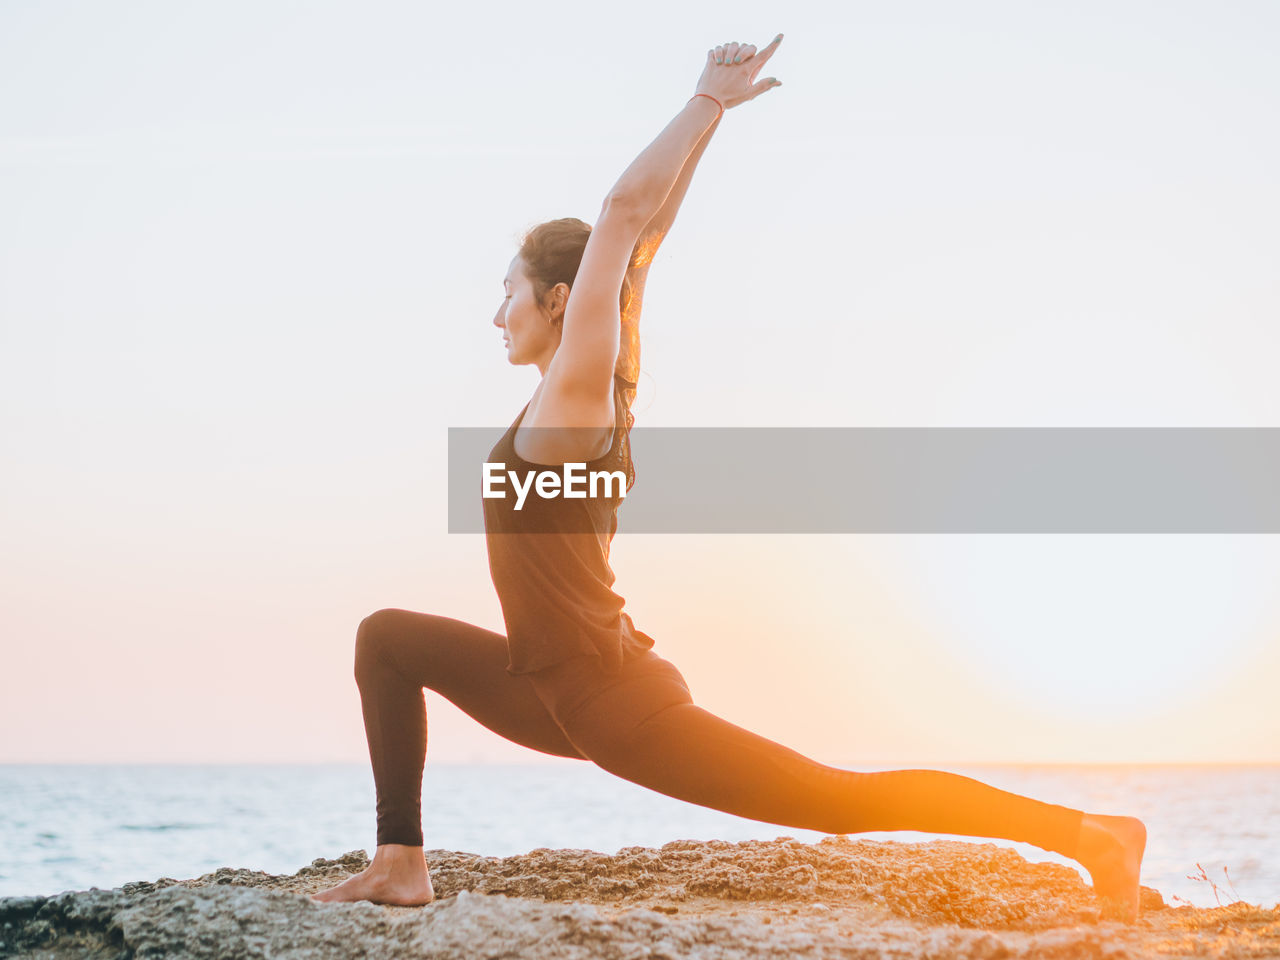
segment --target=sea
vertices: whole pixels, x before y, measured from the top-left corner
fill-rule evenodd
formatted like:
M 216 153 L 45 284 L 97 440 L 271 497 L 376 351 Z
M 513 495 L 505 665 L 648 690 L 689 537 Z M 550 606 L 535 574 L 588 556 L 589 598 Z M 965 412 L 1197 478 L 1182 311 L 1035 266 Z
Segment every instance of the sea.
M 375 848 L 374 788 L 368 763 L 288 765 L 243 764 L 0 765 L 0 897 L 114 888 L 131 881 L 193 878 L 225 866 L 289 875 L 318 858 Z M 941 766 L 1017 793 L 1094 812 L 1141 816 L 1149 836 L 1140 882 L 1161 891 L 1167 903 L 1211 907 L 1240 900 L 1270 908 L 1280 902 L 1280 766 L 1001 766 Z M 676 839 L 769 840 L 784 836 L 815 843 L 825 834 L 748 820 L 659 795 L 576 760 L 518 765 L 427 765 L 423 786 L 425 847 L 493 856 L 520 854 L 538 848 L 577 848 L 612 853 L 629 846 L 657 847 Z M 856 834 L 879 842 L 961 839 L 1010 847 L 1031 861 L 1051 861 L 1081 868 L 1063 857 L 1020 842 L 901 832 Z M 849 770 L 894 769 L 850 764 Z

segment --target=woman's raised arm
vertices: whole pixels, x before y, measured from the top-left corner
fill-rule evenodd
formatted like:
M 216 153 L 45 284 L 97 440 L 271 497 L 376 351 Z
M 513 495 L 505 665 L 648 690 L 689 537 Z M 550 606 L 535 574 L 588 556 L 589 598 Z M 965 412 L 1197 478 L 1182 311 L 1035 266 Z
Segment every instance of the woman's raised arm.
M 621 325 L 621 342 L 614 372 L 633 385 L 638 382 L 640 363 L 639 323 L 649 269 L 661 244 L 672 227 L 698 164 L 720 122 L 719 116 L 704 134 L 686 161 L 678 178 L 660 209 L 644 227 L 633 251 L 627 276 L 628 290 L 626 299 L 622 306 Z M 627 386 L 625 399 L 629 408 L 634 400 L 635 387 Z
M 757 55 L 752 45 L 728 44 L 720 60 L 716 49 L 709 52 L 694 96 L 627 168 L 607 196 L 587 244 L 563 318 L 561 342 L 547 371 L 548 387 L 584 416 L 570 415 L 573 420 L 591 421 L 590 408 L 609 411 L 613 377 L 619 352 L 621 323 L 618 295 L 642 233 L 661 209 L 676 185 L 693 150 L 722 111 L 747 102 L 778 83 L 772 77 L 756 82 L 755 76 L 781 42 L 781 34 Z
M 643 226 L 657 213 L 678 179 L 690 154 L 714 119 L 719 119 L 720 112 L 713 101 L 718 101 L 726 110 L 752 99 L 779 83 L 771 77 L 756 82 L 756 75 L 777 49 L 782 38 L 780 34 L 757 54 L 753 45 L 730 44 L 710 51 L 693 97 L 660 134 L 626 169 L 610 191 L 610 201 L 633 209 Z M 692 120 L 687 116 L 691 110 L 695 111 Z

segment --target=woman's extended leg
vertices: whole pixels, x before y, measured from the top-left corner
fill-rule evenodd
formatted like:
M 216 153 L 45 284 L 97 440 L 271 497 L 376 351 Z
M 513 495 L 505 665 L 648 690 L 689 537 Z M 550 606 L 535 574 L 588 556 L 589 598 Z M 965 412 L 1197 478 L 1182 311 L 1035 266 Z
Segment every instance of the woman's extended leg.
M 369 869 L 314 897 L 318 900 L 371 900 L 382 903 L 419 904 L 434 898 L 422 855 L 421 792 L 427 737 L 424 689 L 435 690 L 491 730 L 516 743 L 547 754 L 584 759 L 544 707 L 527 678 L 507 675 L 508 649 L 504 635 L 453 618 L 390 608 L 377 611 L 362 621 L 357 632 L 354 671 L 359 691 L 377 798 L 377 851 Z
M 908 830 L 998 838 L 1027 842 L 1081 861 L 1091 871 L 1117 852 L 1107 849 L 1081 851 L 1084 812 L 1004 791 L 968 777 L 930 769 L 861 773 L 828 766 L 720 718 L 694 704 L 677 669 L 651 651 L 626 668 L 617 680 L 605 680 L 594 658 L 578 658 L 533 675 L 536 691 L 580 751 L 607 771 L 667 795 L 759 821 L 832 833 Z M 1132 898 L 1136 909 L 1137 863 L 1132 864 Z M 1116 897 L 1115 889 L 1103 889 L 1094 873 L 1098 892 Z M 1127 876 L 1117 884 L 1129 900 Z

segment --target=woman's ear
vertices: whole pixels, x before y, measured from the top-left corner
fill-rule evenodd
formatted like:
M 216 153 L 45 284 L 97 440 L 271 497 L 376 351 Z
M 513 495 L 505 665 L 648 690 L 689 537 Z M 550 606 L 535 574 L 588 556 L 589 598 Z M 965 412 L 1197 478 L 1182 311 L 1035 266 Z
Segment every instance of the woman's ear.
M 563 281 L 555 285 L 550 292 L 549 298 L 550 302 L 550 310 L 553 318 L 553 322 L 562 321 L 565 310 L 570 289 Z

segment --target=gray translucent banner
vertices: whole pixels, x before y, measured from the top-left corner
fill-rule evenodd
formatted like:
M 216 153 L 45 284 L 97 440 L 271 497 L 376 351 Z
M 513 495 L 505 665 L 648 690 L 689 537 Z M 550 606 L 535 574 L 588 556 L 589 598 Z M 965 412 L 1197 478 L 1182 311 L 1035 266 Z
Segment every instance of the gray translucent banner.
M 618 508 L 619 530 L 633 533 L 1280 533 L 1280 428 L 635 428 L 630 432 L 636 479 Z M 448 442 L 448 528 L 450 533 L 483 532 L 482 481 L 487 455 L 506 428 L 450 428 Z

